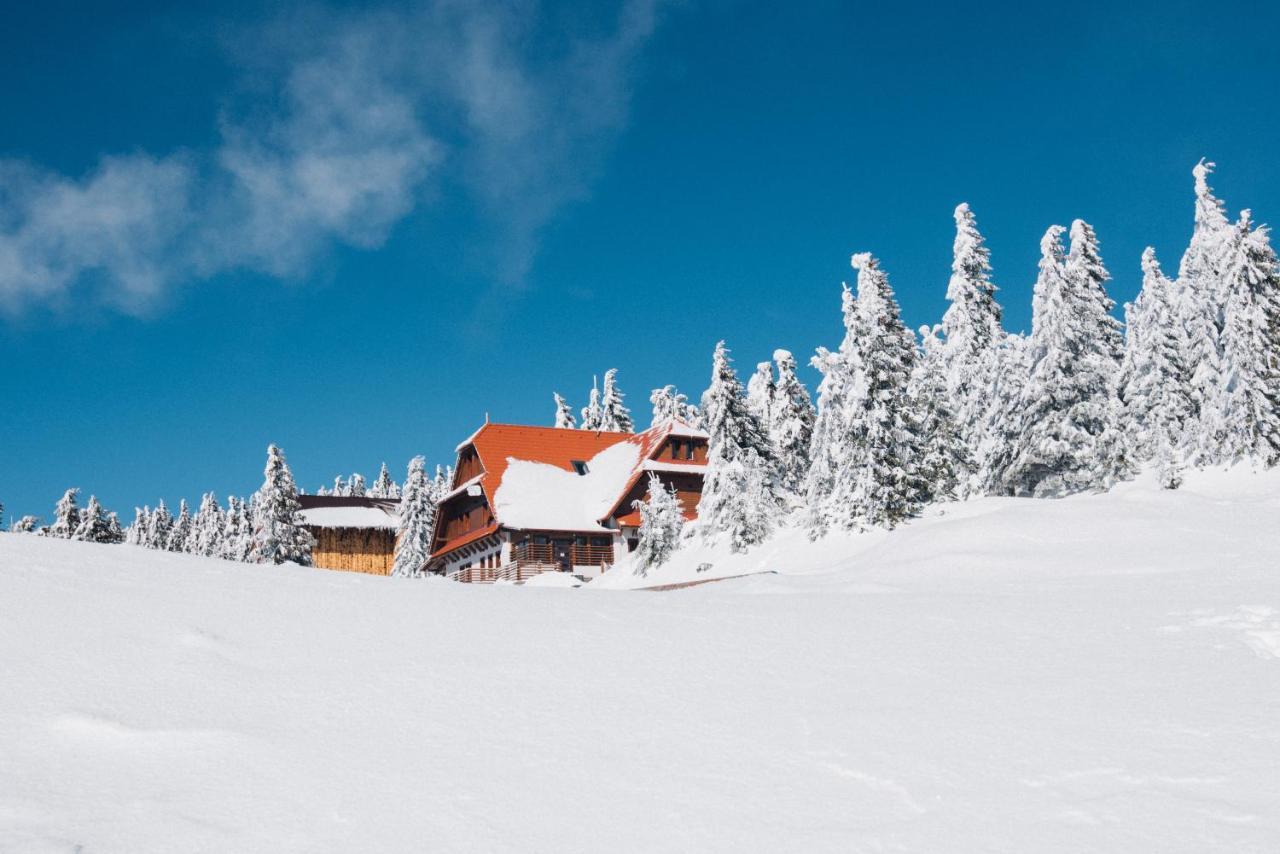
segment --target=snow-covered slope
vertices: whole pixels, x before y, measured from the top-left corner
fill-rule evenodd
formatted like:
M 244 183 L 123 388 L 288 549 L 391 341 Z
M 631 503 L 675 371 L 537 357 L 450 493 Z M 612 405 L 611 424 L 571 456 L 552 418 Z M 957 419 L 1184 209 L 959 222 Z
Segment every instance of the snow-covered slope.
M 266 568 L 110 546 L 0 535 L 0 850 L 28 852 L 269 851 L 953 851 L 1275 852 L 1280 831 L 1280 475 L 1195 474 L 1183 491 L 1163 494 L 1140 481 L 1108 495 L 1039 502 L 987 499 L 953 507 L 894 532 L 811 543 L 792 535 L 741 559 L 710 553 L 714 574 L 772 568 L 780 572 L 665 593 L 517 587 L 379 578 L 290 567 Z M 686 578 L 698 561 L 689 553 L 650 583 Z

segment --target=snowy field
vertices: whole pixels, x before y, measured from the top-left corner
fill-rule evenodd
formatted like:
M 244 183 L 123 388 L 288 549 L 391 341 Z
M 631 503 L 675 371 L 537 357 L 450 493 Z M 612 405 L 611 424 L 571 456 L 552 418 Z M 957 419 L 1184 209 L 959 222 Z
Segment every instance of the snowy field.
M 123 547 L 0 534 L 0 850 L 13 852 L 696 851 L 1147 852 L 1277 852 L 1280 835 L 1280 474 L 1195 473 L 1177 494 L 1129 483 L 1111 494 L 1052 501 L 989 499 L 936 509 L 902 530 L 810 544 L 788 536 L 743 558 L 689 553 L 646 584 L 720 575 L 769 569 L 777 572 L 669 592 L 614 592 L 610 576 L 580 589 L 485 587 L 290 568 L 265 568 Z

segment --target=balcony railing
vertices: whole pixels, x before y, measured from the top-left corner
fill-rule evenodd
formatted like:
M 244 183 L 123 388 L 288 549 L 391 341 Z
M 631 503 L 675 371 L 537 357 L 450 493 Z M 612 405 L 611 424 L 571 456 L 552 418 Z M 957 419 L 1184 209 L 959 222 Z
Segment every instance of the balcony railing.
M 566 571 L 573 567 L 583 567 L 588 566 L 606 568 L 614 562 L 614 546 L 578 545 L 563 546 L 552 543 L 539 544 L 526 541 L 512 545 L 510 561 L 500 566 L 495 567 L 475 566 L 465 567 L 448 574 L 452 580 L 468 583 L 492 583 L 499 581 L 522 582 L 544 572 Z

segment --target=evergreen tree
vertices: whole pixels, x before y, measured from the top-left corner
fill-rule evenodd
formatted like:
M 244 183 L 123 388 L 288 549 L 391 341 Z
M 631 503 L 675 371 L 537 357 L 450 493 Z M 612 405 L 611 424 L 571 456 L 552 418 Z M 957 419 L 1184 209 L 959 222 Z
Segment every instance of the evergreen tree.
M 748 407 L 756 418 L 764 428 L 767 436 L 772 423 L 771 412 L 771 407 L 775 386 L 772 363 L 767 361 L 758 363 L 756 370 L 748 381 L 746 388 L 746 396 Z
M 179 512 L 174 522 L 166 543 L 167 550 L 173 552 L 192 552 L 193 520 L 185 498 L 180 500 Z
M 657 426 L 671 420 L 678 420 L 690 426 L 697 427 L 699 423 L 699 416 L 697 407 L 690 404 L 686 395 L 678 391 L 674 385 L 667 385 L 661 388 L 653 390 L 650 397 L 650 402 L 653 408 L 651 426 Z
M 1243 211 L 1226 252 L 1226 298 L 1222 336 L 1222 383 L 1214 400 L 1208 402 L 1202 421 L 1202 436 L 1210 444 L 1201 458 L 1207 461 L 1228 462 L 1245 459 L 1270 468 L 1280 462 L 1280 269 L 1265 226 L 1253 228 L 1250 211 Z
M 978 432 L 982 438 L 974 462 L 979 472 L 975 480 L 976 490 L 1003 494 L 1008 492 L 1012 466 L 1020 448 L 1024 414 L 1024 397 L 1030 373 L 1030 343 L 1025 335 L 1008 333 L 990 353 L 984 363 L 983 371 L 988 392 L 987 404 L 980 414 L 982 425 Z
M 804 521 L 811 538 L 816 539 L 826 533 L 830 525 L 829 502 L 838 472 L 853 453 L 848 422 L 850 400 L 863 380 L 858 338 L 860 330 L 857 303 L 851 290 L 844 284 L 842 292 L 842 316 L 845 334 L 841 344 L 835 353 L 820 346 L 811 361 L 812 366 L 823 375 L 818 387 L 817 411 L 810 449 L 810 467 L 805 479 L 806 513 Z
M 1220 337 L 1224 321 L 1226 258 L 1232 230 L 1222 202 L 1215 197 L 1207 181 L 1215 165 L 1202 159 L 1193 169 L 1196 202 L 1193 234 L 1180 263 L 1177 286 L 1179 312 L 1185 332 L 1185 354 L 1182 359 L 1191 379 L 1190 396 L 1194 409 L 1192 415 L 1198 421 L 1201 417 L 1201 408 L 1215 400 L 1222 385 L 1223 368 Z
M 36 517 L 31 515 L 26 515 L 12 523 L 10 530 L 14 533 L 34 533 L 40 520 Z
M 330 494 L 337 496 L 350 496 L 350 488 L 347 482 L 346 483 L 340 475 L 335 477 L 334 484 Z
M 1164 276 L 1153 249 L 1149 247 L 1142 254 L 1143 286 L 1135 302 L 1126 307 L 1126 342 L 1119 383 L 1125 413 L 1124 430 L 1130 458 L 1136 462 L 1158 460 L 1163 468 L 1170 468 L 1172 458 L 1176 457 L 1194 407 L 1190 397 L 1190 376 L 1183 359 L 1187 351 L 1174 283 Z
M 634 424 L 630 411 L 623 402 L 624 396 L 618 387 L 616 382 L 617 368 L 612 368 L 605 372 L 602 400 L 600 407 L 600 418 L 598 430 L 606 432 L 619 432 L 630 433 L 634 432 Z
M 582 409 L 579 429 L 593 431 L 601 431 L 602 414 L 600 391 L 593 376 L 593 385 L 589 397 L 589 404 Z
M 675 488 L 662 483 L 655 473 L 650 473 L 646 499 L 633 501 L 633 507 L 640 513 L 639 539 L 634 558 L 637 575 L 646 575 L 649 570 L 665 563 L 679 546 L 680 537 L 684 524 L 684 518 Z
M 435 515 L 435 504 L 432 499 L 431 483 L 426 478 L 424 457 L 416 456 L 409 464 L 408 474 L 399 510 L 400 520 L 394 562 L 391 575 L 403 577 L 413 577 L 425 574 L 425 566 L 430 557 L 432 532 Z
M 203 494 L 195 519 L 192 535 L 189 540 L 189 551 L 196 554 L 213 557 L 222 555 L 224 548 L 223 538 L 225 534 L 226 517 L 213 492 Z
M 244 501 L 233 496 L 228 498 L 228 506 L 224 521 L 221 556 L 225 559 L 241 562 L 248 562 L 252 553 L 253 545 L 252 524 Z
M 990 403 L 990 389 L 996 378 L 994 374 L 996 351 L 1003 342 L 1002 310 L 995 296 L 998 289 L 991 280 L 990 255 L 968 203 L 961 203 L 955 210 L 956 235 L 953 247 L 952 271 L 947 290 L 948 307 L 942 321 L 943 339 L 940 354 L 949 402 L 966 456 L 976 463 L 960 474 L 959 491 L 972 494 L 982 488 L 978 461 L 987 438 L 983 432 L 988 420 L 986 416 Z
M 846 455 L 838 461 L 830 491 L 823 502 L 826 522 L 848 531 L 870 526 L 893 527 L 916 512 L 927 491 L 916 469 L 922 442 L 910 410 L 909 383 L 915 357 L 915 341 L 901 321 L 899 308 L 886 275 L 870 252 L 853 255 L 852 266 L 859 272 L 854 323 L 861 375 L 853 385 L 845 406 Z
M 969 449 L 962 438 L 952 408 L 952 398 L 948 392 L 944 346 L 938 336 L 939 327 L 925 327 L 920 328 L 922 347 L 911 376 L 909 395 L 922 443 L 922 454 L 916 465 L 916 470 L 924 485 L 923 501 L 927 502 L 949 500 L 964 496 L 969 484 L 975 481 Z
M 152 513 L 149 527 L 150 533 L 150 548 L 161 550 L 176 550 L 170 548 L 170 540 L 174 525 L 174 519 L 162 498 Z
M 1120 406 L 1115 390 L 1120 336 L 1117 322 L 1108 312 L 1113 305 L 1101 287 L 1107 276 L 1101 264 L 1092 230 L 1079 220 L 1072 227 L 1072 257 L 1064 263 L 1061 242 L 1062 226 L 1051 226 L 1042 241 L 1041 273 L 1035 288 L 1033 326 L 1030 347 L 1031 372 L 1024 390 L 1017 454 L 1005 476 L 1007 489 L 1015 493 L 1048 496 L 1108 487 L 1123 473 L 1124 459 L 1118 430 Z
M 762 426 L 747 405 L 744 390 L 731 364 L 725 344 L 721 340 L 715 349 L 711 382 L 702 399 L 703 428 L 709 433 L 708 464 L 698 511 L 697 529 L 709 540 L 727 534 L 731 551 L 739 552 L 768 538 L 782 512 L 782 503 L 772 452 Z
M 112 510 L 106 513 L 107 527 L 104 542 L 115 544 L 124 543 L 125 533 L 120 523 L 117 513 Z
M 554 427 L 561 429 L 575 429 L 576 423 L 572 408 L 562 396 L 558 393 L 553 393 L 556 409 Z
M 268 447 L 268 458 L 264 473 L 264 482 L 254 497 L 253 516 L 253 546 L 251 554 L 251 562 L 281 564 L 290 561 L 310 566 L 314 537 L 303 527 L 297 496 L 297 489 L 283 453 L 274 443 Z
M 347 494 L 354 497 L 366 497 L 365 479 L 360 473 L 353 473 L 349 481 Z
M 387 465 L 383 462 L 378 476 L 368 493 L 370 497 L 385 499 L 400 499 L 400 487 L 391 477 Z
M 116 538 L 119 531 L 118 521 L 113 527 L 110 516 L 95 497 L 91 495 L 90 499 L 83 513 L 80 514 L 80 522 L 73 535 L 74 539 L 87 542 L 106 543 L 116 543 L 120 541 Z
M 78 507 L 77 499 L 79 488 L 69 488 L 55 506 L 54 522 L 46 531 L 47 536 L 65 539 L 71 539 L 79 527 L 81 519 L 80 511 Z
M 435 475 L 431 485 L 430 495 L 433 505 L 438 505 L 443 498 L 451 491 L 454 477 L 454 472 L 452 466 L 445 466 L 437 465 Z
M 139 507 L 135 507 L 135 516 L 133 521 L 126 530 L 125 535 L 125 543 L 130 545 L 141 546 L 145 544 L 146 530 L 146 521 L 149 511 L 144 515 L 143 509 Z
M 816 413 L 808 392 L 796 373 L 797 364 L 793 355 L 788 350 L 778 349 L 773 354 L 778 376 L 773 388 L 769 406 L 770 420 L 767 431 L 778 466 L 782 490 L 797 501 L 803 493 L 805 481 L 810 467 L 809 451 L 812 442 Z

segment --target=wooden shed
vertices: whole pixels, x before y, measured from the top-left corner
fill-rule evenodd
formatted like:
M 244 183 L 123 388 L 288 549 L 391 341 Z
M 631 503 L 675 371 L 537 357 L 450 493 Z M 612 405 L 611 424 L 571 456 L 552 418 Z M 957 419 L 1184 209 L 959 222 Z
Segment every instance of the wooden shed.
M 391 499 L 378 499 L 360 496 L 335 496 L 299 495 L 304 525 L 317 541 L 312 553 L 313 565 L 321 568 L 384 575 L 390 574 L 394 559 L 398 521 L 398 501 Z

